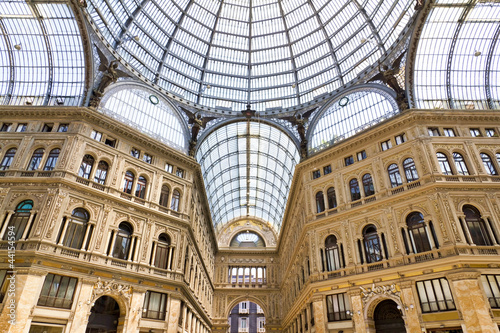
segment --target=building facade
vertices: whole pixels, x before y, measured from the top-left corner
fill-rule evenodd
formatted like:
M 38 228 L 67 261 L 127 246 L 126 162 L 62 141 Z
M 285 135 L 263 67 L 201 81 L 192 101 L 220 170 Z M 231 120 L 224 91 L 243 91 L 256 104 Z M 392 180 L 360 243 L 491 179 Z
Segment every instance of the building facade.
M 167 1 L 34 1 L 0 2 L 1 52 L 9 62 L 1 63 L 0 110 L 0 331 L 12 333 L 237 333 L 369 333 L 402 332 L 453 333 L 500 332 L 500 90 L 498 84 L 500 5 L 495 1 L 356 1 L 335 2 L 305 1 Z M 327 36 L 308 49 L 312 36 Z M 345 21 L 334 30 L 329 24 L 344 17 Z M 301 36 L 302 31 L 318 24 L 317 28 Z M 239 36 L 248 23 L 248 37 Z M 283 51 L 278 38 L 286 38 Z M 360 24 L 348 34 L 350 24 Z M 238 16 L 248 12 L 248 21 Z

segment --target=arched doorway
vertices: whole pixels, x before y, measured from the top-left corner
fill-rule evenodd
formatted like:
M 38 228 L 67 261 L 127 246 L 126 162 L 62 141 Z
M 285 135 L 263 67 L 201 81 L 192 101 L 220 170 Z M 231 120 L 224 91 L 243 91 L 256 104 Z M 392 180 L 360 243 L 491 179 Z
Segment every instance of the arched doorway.
M 395 302 L 391 300 L 384 300 L 377 305 L 374 312 L 374 319 L 375 323 L 376 333 L 406 333 L 405 324 L 402 315 Z
M 91 310 L 91 313 L 89 317 L 86 333 L 116 333 L 118 325 L 120 314 L 120 309 L 118 304 L 112 297 L 108 296 L 103 296 L 96 300 Z
M 233 333 L 265 333 L 265 316 L 262 308 L 258 304 L 248 301 L 244 301 L 237 304 L 231 311 L 228 318 L 229 329 L 228 332 Z

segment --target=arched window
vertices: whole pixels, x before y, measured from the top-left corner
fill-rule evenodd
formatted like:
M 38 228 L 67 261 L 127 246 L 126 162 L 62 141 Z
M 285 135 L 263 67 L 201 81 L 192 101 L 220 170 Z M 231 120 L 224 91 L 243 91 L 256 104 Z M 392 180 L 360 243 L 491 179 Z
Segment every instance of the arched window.
M 17 150 L 16 148 L 12 148 L 8 150 L 7 151 L 4 156 L 0 165 L 0 170 L 5 170 L 9 169 L 10 165 L 11 165 Z
M 76 249 L 80 249 L 84 246 L 83 242 L 85 237 L 87 226 L 89 219 L 89 215 L 87 211 L 81 208 L 76 208 L 72 213 L 71 217 L 66 221 L 67 226 L 63 224 L 61 234 L 63 238 L 62 243 L 63 246 L 70 247 Z
M 354 178 L 350 180 L 349 185 L 350 185 L 351 201 L 355 201 L 360 199 L 361 198 L 359 185 L 357 179 Z
M 460 175 L 469 175 L 469 172 L 466 164 L 462 155 L 459 153 L 454 152 L 453 154 L 453 158 L 457 172 Z
M 124 185 L 123 192 L 130 194 L 132 193 L 132 187 L 134 182 L 135 176 L 131 171 L 127 171 L 124 178 Z
M 392 188 L 403 185 L 402 184 L 402 180 L 399 169 L 397 164 L 390 164 L 388 168 L 388 174 L 390 179 L 391 185 Z
M 418 173 L 413 159 L 412 158 L 408 158 L 403 161 L 403 167 L 407 181 L 408 182 L 412 182 L 418 180 Z
M 412 243 L 414 252 L 419 253 L 432 250 L 432 248 L 424 221 L 423 215 L 418 212 L 412 212 L 407 216 L 406 220 L 410 241 Z
M 30 160 L 27 170 L 33 171 L 31 170 L 37 170 L 40 165 L 42 158 L 43 158 L 44 150 L 43 148 L 39 148 L 34 151 Z
M 138 181 L 136 187 L 135 196 L 140 197 L 138 198 L 145 199 L 147 181 L 145 177 L 141 176 L 139 176 Z
M 94 162 L 94 159 L 92 155 L 86 154 L 83 158 L 78 174 L 78 176 L 84 178 L 89 179 L 93 166 Z
M 331 235 L 326 238 L 325 243 L 326 271 L 333 271 L 342 268 L 342 264 L 341 257 L 339 250 L 339 246 L 338 246 L 336 237 L 333 235 Z
M 172 196 L 171 205 L 170 209 L 174 211 L 178 211 L 179 209 L 180 197 L 180 193 L 178 190 L 174 190 Z
M 369 225 L 364 228 L 363 233 L 363 238 L 365 254 L 367 263 L 377 262 L 382 260 L 382 250 L 381 245 L 377 231 L 376 227 L 373 225 Z
M 158 239 L 156 247 L 156 252 L 154 255 L 154 266 L 158 268 L 165 269 L 171 269 L 171 262 L 173 255 L 173 248 L 171 248 L 171 244 L 170 237 L 165 234 L 161 234 Z
M 438 161 L 439 167 L 440 165 L 441 170 L 444 175 L 452 175 L 453 173 L 450 166 L 447 156 L 445 154 L 438 152 L 436 154 Z
M 168 207 L 170 190 L 168 186 L 167 185 L 163 185 L 161 189 L 160 199 L 159 204 L 164 207 Z
M 115 258 L 127 260 L 129 254 L 131 241 L 133 230 L 132 226 L 129 223 L 121 222 L 116 237 L 112 254 L 112 255 Z
M 337 205 L 335 189 L 334 187 L 330 187 L 327 191 L 328 209 L 332 209 L 336 207 L 337 207 Z
M 484 153 L 481 153 L 480 155 L 483 162 L 483 164 L 487 173 L 490 175 L 498 175 L 498 173 L 493 163 L 491 158 L 488 154 Z
M 363 174 L 362 180 L 364 189 L 365 197 L 367 197 L 375 194 L 372 177 L 371 176 L 370 174 L 365 174 L 364 176 Z
M 59 148 L 55 148 L 50 151 L 43 170 L 46 171 L 52 171 L 55 167 L 60 153 L 60 149 Z
M 493 245 L 489 234 L 487 228 L 485 221 L 481 217 L 480 213 L 474 206 L 465 205 L 463 208 L 463 212 L 465 216 L 465 221 L 471 237 L 472 243 L 476 245 L 481 245 L 488 246 Z
M 33 207 L 33 200 L 26 200 L 18 204 L 13 215 L 11 216 L 7 226 L 4 231 L 3 240 L 7 240 L 9 237 L 8 231 L 12 229 L 14 232 L 15 241 L 21 239 L 23 235 L 28 227 L 28 223 L 30 222 L 31 211 Z M 29 236 L 26 233 L 25 237 Z
M 320 191 L 316 194 L 316 201 L 317 213 L 320 213 L 324 211 L 325 209 L 325 205 L 323 193 L 324 192 Z
M 109 167 L 108 163 L 104 161 L 99 161 L 96 172 L 95 173 L 94 182 L 104 185 L 107 175 Z

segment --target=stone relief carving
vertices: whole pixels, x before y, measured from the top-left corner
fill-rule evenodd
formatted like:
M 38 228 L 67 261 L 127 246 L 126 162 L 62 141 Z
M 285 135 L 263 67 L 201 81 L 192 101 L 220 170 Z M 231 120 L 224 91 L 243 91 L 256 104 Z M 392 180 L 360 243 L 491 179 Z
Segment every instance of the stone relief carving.
M 374 282 L 371 288 L 365 288 L 361 286 L 360 285 L 361 294 L 361 298 L 364 304 L 365 304 L 373 297 L 379 295 L 386 295 L 400 297 L 400 291 L 398 291 L 395 284 L 387 285 L 375 286 Z
M 146 259 L 147 251 L 149 243 L 149 240 L 151 232 L 152 227 L 152 223 L 151 221 L 147 221 L 146 224 L 146 228 L 144 237 L 144 241 L 142 255 L 142 260 L 145 261 Z
M 102 238 L 107 224 L 107 221 L 109 214 L 112 210 L 112 208 L 108 206 L 104 206 L 104 214 L 102 219 L 100 223 L 99 229 L 96 236 L 95 249 L 98 251 L 102 242 Z
M 118 283 L 114 281 L 107 281 L 103 282 L 99 276 L 97 281 L 94 285 L 92 292 L 91 301 L 92 303 L 96 300 L 103 295 L 113 295 L 123 297 L 130 301 L 132 291 L 132 287 L 129 285 Z
M 45 238 L 51 238 L 55 227 L 57 223 L 57 219 L 59 218 L 59 214 L 61 210 L 63 201 L 68 195 L 68 193 L 66 192 L 61 191 L 57 197 L 56 201 L 54 205 L 54 210 L 52 215 L 53 217 L 49 226 L 49 228 L 46 234 Z

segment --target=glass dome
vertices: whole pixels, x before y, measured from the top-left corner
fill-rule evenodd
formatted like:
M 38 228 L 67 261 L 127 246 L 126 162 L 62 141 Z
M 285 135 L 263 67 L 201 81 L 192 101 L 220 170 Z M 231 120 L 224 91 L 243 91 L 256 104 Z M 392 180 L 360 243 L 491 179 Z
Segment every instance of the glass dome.
M 414 11 L 414 0 L 406 0 L 237 0 L 90 0 L 86 9 L 93 26 L 122 60 L 138 72 L 145 81 L 152 83 L 186 102 L 225 111 L 242 111 L 249 102 L 256 111 L 285 109 L 313 101 L 353 80 L 368 67 L 376 64 L 391 48 L 409 23 Z

